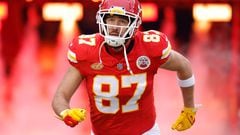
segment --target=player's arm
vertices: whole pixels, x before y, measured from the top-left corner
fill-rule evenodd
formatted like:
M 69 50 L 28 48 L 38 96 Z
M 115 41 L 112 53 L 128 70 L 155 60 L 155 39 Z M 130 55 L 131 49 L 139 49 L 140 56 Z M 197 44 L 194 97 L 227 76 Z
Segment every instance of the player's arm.
M 60 83 L 55 94 L 52 102 L 52 106 L 54 110 L 57 115 L 61 115 L 60 114 L 63 110 L 68 109 L 70 108 L 69 103 L 72 96 L 77 89 L 79 85 L 83 78 L 82 76 L 76 68 L 72 66 L 70 66 L 68 70 L 65 74 L 63 79 Z
M 188 59 L 179 53 L 173 50 L 171 50 L 171 54 L 170 54 L 168 59 L 164 64 L 159 67 L 162 68 L 169 70 L 178 72 L 177 73 L 177 75 L 178 81 L 182 80 L 186 80 L 194 76 L 192 70 L 191 65 Z M 183 86 L 182 88 L 180 85 L 180 87 L 182 91 L 184 103 L 185 108 L 186 107 L 194 107 L 194 95 L 193 93 L 194 85 L 186 87 Z M 190 83 L 189 85 L 191 85 Z
M 73 127 L 79 123 L 77 122 L 79 122 L 85 119 L 85 111 L 84 109 L 72 108 L 70 110 L 70 105 L 69 105 L 72 95 L 74 94 L 82 80 L 83 80 L 83 76 L 80 73 L 75 67 L 71 66 L 70 66 L 63 79 L 58 87 L 53 99 L 52 104 L 53 109 L 56 114 L 69 126 Z
M 175 130 L 181 131 L 185 130 L 189 128 L 194 124 L 195 120 L 196 109 L 194 105 L 194 84 L 195 82 L 194 77 L 191 66 L 189 60 L 182 55 L 177 52 L 172 50 L 168 60 L 160 67 L 169 70 L 176 71 L 177 73 L 178 82 L 181 89 L 183 98 L 184 106 L 183 110 L 182 110 L 180 115 L 176 121 L 172 126 L 172 129 Z

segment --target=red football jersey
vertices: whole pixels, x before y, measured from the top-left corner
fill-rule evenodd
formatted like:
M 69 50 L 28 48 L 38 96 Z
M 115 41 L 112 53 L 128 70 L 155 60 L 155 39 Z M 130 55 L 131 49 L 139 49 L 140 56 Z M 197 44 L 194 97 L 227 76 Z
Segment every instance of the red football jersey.
M 96 135 L 140 135 L 153 127 L 156 117 L 154 105 L 153 86 L 153 82 L 154 76 L 157 72 L 159 66 L 165 62 L 170 54 L 171 46 L 166 36 L 160 32 L 151 30 L 151 31 L 142 32 L 138 31 L 134 37 L 133 47 L 127 55 L 130 67 L 134 73 L 132 75 L 127 69 L 126 63 L 123 54 L 116 56 L 109 54 L 108 50 L 104 46 L 100 49 L 101 44 L 104 42 L 104 38 L 98 34 L 88 35 L 82 35 L 74 39 L 69 46 L 68 57 L 71 64 L 78 69 L 81 74 L 85 77 L 86 81 L 88 94 L 90 102 L 91 115 L 91 119 L 93 131 Z M 101 56 L 103 66 L 96 66 Z M 99 50 L 102 53 L 99 55 Z

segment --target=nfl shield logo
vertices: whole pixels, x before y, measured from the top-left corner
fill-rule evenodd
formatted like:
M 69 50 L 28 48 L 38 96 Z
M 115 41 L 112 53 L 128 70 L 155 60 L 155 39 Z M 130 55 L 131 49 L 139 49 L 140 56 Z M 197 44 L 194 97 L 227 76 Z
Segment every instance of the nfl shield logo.
M 117 66 L 117 67 L 118 70 L 122 70 L 123 68 L 123 64 L 122 63 L 118 63 Z

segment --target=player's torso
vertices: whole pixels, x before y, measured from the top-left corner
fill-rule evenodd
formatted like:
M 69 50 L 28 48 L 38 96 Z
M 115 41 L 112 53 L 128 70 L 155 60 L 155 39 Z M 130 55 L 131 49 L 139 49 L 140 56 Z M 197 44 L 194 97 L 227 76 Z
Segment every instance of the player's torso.
M 128 70 L 124 56 L 120 57 L 116 57 L 109 54 L 104 46 L 103 46 L 99 55 L 99 49 L 103 39 L 98 36 L 95 40 L 96 46 L 92 46 L 85 51 L 87 57 L 78 63 L 77 66 L 79 70 L 86 78 L 88 93 L 91 106 L 91 116 L 94 132 L 101 135 L 102 134 L 106 135 L 111 134 L 118 135 L 116 134 L 128 135 L 126 134 L 136 135 L 140 134 L 151 128 L 155 121 L 155 115 L 153 93 L 153 77 L 161 63 L 160 56 L 158 56 L 158 49 L 151 44 L 152 40 L 156 40 L 153 38 L 145 37 L 141 34 L 137 34 L 135 39 L 133 48 L 127 55 L 130 67 L 133 72 L 133 76 Z M 103 66 L 97 66 L 101 57 Z M 86 41 L 94 41 L 88 39 Z

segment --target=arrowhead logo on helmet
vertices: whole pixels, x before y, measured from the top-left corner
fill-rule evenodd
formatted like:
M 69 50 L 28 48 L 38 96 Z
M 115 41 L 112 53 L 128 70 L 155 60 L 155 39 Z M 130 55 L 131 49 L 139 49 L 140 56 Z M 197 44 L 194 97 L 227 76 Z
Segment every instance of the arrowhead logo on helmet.
M 110 15 L 118 14 L 123 15 L 125 15 L 125 11 L 123 7 L 114 7 L 116 6 L 113 7 L 109 9 Z

